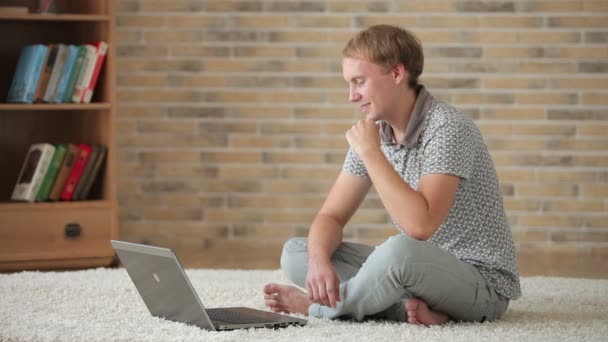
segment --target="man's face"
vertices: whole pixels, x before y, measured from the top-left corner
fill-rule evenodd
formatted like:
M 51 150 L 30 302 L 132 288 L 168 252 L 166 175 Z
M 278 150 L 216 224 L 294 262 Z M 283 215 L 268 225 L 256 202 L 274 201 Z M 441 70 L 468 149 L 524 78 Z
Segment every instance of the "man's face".
M 363 59 L 347 58 L 343 58 L 343 77 L 349 85 L 349 101 L 358 105 L 361 111 L 367 119 L 375 121 L 385 119 L 390 112 L 395 110 L 396 96 L 397 82 L 392 71 L 386 71 L 383 67 Z

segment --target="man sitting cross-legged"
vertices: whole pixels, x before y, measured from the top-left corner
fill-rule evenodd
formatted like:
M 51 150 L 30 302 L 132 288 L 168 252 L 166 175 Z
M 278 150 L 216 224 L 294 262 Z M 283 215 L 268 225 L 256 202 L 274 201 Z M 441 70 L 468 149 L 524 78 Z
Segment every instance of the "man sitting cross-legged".
M 343 51 L 343 76 L 349 86 L 349 100 L 358 106 L 365 117 L 345 133 L 350 146 L 342 170 L 310 228 L 308 239 L 294 238 L 285 243 L 280 265 L 292 282 L 305 289 L 306 293 L 294 286 L 269 284 L 264 287 L 265 304 L 273 311 L 294 312 L 318 317 L 362 320 L 370 318 L 394 320 L 427 325 L 440 324 L 449 321 L 482 321 L 499 319 L 510 302 L 521 295 L 514 245 L 504 208 L 494 165 L 479 130 L 473 122 L 457 109 L 436 99 L 417 81 L 423 69 L 423 53 L 419 41 L 408 31 L 394 26 L 378 25 L 362 31 L 349 41 Z M 342 241 L 344 228 L 373 185 L 399 232 L 377 247 Z

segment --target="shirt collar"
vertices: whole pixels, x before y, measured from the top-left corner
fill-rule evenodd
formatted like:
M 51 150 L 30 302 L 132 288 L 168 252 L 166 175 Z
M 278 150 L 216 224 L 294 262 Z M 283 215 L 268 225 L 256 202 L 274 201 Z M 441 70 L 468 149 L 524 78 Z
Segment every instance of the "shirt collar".
M 417 96 L 416 101 L 409 120 L 403 140 L 398 143 L 408 147 L 412 147 L 416 145 L 422 130 L 424 122 L 428 114 L 429 109 L 434 98 L 426 89 L 423 85 L 418 85 L 416 88 Z M 393 144 L 393 132 L 391 126 L 382 120 L 380 123 L 380 131 L 383 142 L 390 144 Z

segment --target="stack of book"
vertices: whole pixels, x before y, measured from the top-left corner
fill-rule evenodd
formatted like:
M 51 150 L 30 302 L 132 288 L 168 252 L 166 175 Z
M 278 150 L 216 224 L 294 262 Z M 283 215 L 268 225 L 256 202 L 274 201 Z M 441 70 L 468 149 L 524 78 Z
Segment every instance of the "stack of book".
M 31 145 L 24 162 L 12 195 L 11 200 L 34 202 L 55 201 L 61 200 L 66 201 L 84 200 L 88 198 L 92 187 L 96 179 L 106 154 L 107 147 L 99 144 L 90 145 L 86 144 L 60 144 L 54 145 L 45 143 Z
M 92 43 L 79 45 L 57 44 L 46 45 L 40 44 L 28 45 L 22 48 L 7 97 L 7 103 L 31 103 L 35 102 L 58 103 L 90 103 L 96 83 L 108 49 L 107 43 L 103 41 L 97 41 Z

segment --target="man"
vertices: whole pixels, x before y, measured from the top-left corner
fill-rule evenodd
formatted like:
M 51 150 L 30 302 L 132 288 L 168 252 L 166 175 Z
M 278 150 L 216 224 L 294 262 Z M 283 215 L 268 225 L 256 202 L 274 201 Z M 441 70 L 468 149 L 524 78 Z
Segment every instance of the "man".
M 286 242 L 281 260 L 282 268 L 294 283 L 307 289 L 307 294 L 290 285 L 268 284 L 264 287 L 266 305 L 275 312 L 292 312 L 333 319 L 341 317 L 353 319 L 379 318 L 426 325 L 441 324 L 450 320 L 479 322 L 498 319 L 505 311 L 509 302 L 521 296 L 514 245 L 504 209 L 494 165 L 478 129 L 473 122 L 452 106 L 436 100 L 417 80 L 423 69 L 423 53 L 419 41 L 408 31 L 388 25 L 377 25 L 362 31 L 349 41 L 343 51 L 343 76 L 350 86 L 349 101 L 359 106 L 365 117 L 345 133 L 350 147 L 342 170 L 310 228 L 308 239 L 294 238 Z M 373 185 L 399 232 L 379 246 L 373 247 L 342 241 L 344 227 Z

